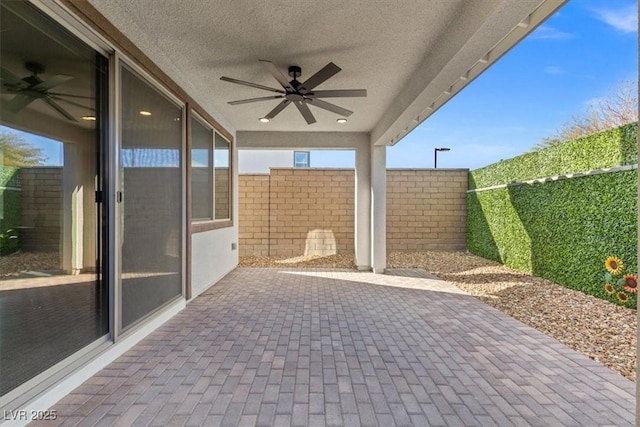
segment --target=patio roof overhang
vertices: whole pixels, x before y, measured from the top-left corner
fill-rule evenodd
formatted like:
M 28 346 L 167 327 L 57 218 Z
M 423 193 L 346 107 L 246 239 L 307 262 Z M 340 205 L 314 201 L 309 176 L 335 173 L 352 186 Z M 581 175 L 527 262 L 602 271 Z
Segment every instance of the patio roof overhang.
M 138 0 L 90 0 L 91 4 L 222 124 L 232 131 L 265 132 L 349 132 L 368 133 L 372 145 L 393 145 L 445 103 L 560 7 L 567 0 L 417 0 L 397 2 L 374 2 L 365 0 L 295 1 L 275 0 L 222 2 Z M 285 73 L 288 65 L 302 66 L 302 81 L 331 61 L 343 69 L 318 89 L 367 89 L 368 97 L 336 99 L 332 102 L 355 112 L 346 124 L 338 124 L 336 114 L 313 108 L 318 123 L 308 126 L 295 108 L 287 108 L 267 125 L 257 120 L 278 104 L 278 100 L 232 106 L 227 101 L 270 95 L 265 91 L 220 81 L 222 75 L 273 87 L 279 85 L 259 62 L 260 58 L 271 60 Z

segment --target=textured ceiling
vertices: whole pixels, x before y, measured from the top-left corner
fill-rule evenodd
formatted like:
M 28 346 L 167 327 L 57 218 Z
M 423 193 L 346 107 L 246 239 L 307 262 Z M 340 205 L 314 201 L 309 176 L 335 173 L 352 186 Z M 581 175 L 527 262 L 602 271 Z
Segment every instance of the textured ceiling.
M 397 122 L 414 99 L 438 79 L 449 84 L 460 76 L 448 73 L 468 70 L 496 42 L 540 5 L 545 0 L 415 0 L 393 1 L 363 0 L 320 1 L 302 0 L 227 0 L 211 1 L 189 0 L 91 0 L 92 4 L 207 109 L 236 130 L 301 131 L 346 131 L 371 132 L 384 137 L 390 128 L 405 125 Z M 227 101 L 272 95 L 270 92 L 220 81 L 221 75 L 273 87 L 279 85 L 260 63 L 259 59 L 272 60 L 285 75 L 288 65 L 302 66 L 301 82 L 331 61 L 343 70 L 315 89 L 366 89 L 369 97 L 327 100 L 354 112 L 346 125 L 336 124 L 337 114 L 313 108 L 318 123 L 309 126 L 294 107 L 290 106 L 268 124 L 259 123 L 258 119 L 274 108 L 278 100 L 232 106 Z M 442 89 L 433 87 L 432 92 L 439 95 Z M 549 0 L 558 4 L 564 0 Z

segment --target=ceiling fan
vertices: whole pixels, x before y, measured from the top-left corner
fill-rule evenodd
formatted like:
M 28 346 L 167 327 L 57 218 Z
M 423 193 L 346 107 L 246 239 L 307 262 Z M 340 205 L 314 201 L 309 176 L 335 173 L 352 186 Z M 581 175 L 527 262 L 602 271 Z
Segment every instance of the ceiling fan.
M 367 97 L 366 89 L 334 90 L 313 90 L 318 86 L 339 72 L 341 68 L 331 62 L 301 84 L 297 79 L 301 74 L 301 68 L 297 66 L 290 66 L 287 71 L 293 79 L 289 81 L 277 68 L 271 61 L 260 60 L 267 70 L 281 85 L 282 89 L 275 88 L 223 76 L 220 80 L 278 93 L 278 95 L 240 100 L 228 102 L 229 105 L 234 105 L 278 99 L 283 100 L 261 120 L 268 121 L 285 109 L 289 104 L 293 103 L 309 125 L 317 122 L 307 105 L 311 105 L 335 113 L 344 117 L 349 116 L 354 112 L 323 100 L 321 98 Z
M 92 99 L 91 97 L 55 92 L 49 91 L 52 89 L 74 78 L 73 76 L 62 74 L 57 75 L 45 81 L 41 79 L 38 75 L 44 73 L 45 69 L 44 65 L 34 62 L 26 62 L 25 68 L 33 74 L 23 78 L 20 78 L 4 68 L 0 68 L 0 78 L 2 81 L 2 91 L 5 93 L 15 94 L 15 96 L 4 105 L 4 108 L 14 113 L 19 112 L 32 102 L 38 99 L 40 99 L 68 120 L 78 122 L 75 118 L 56 101 L 62 102 L 89 110 L 91 110 L 91 108 L 65 98 L 69 97 L 73 98 Z

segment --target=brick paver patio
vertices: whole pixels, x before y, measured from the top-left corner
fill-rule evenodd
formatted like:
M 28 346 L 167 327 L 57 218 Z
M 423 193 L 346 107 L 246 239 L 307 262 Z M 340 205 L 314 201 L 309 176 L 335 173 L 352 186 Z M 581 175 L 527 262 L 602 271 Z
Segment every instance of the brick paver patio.
M 237 269 L 188 305 L 184 311 L 58 403 L 59 425 L 150 425 L 167 426 L 306 425 L 563 426 L 621 426 L 634 424 L 635 384 L 547 336 L 466 295 L 451 285 L 405 269 L 383 275 L 345 270 Z

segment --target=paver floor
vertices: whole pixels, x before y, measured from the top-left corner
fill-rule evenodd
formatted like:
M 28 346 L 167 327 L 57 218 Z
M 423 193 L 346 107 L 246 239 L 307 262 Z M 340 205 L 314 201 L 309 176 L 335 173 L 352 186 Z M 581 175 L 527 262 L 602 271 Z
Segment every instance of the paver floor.
M 387 276 L 346 270 L 237 269 L 189 304 L 186 309 L 57 404 L 58 424 L 68 425 L 249 426 L 327 425 L 540 426 L 621 426 L 634 424 L 635 384 L 551 338 L 503 314 L 445 282 L 400 269 Z

